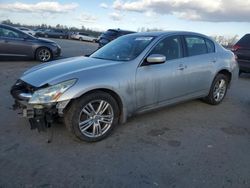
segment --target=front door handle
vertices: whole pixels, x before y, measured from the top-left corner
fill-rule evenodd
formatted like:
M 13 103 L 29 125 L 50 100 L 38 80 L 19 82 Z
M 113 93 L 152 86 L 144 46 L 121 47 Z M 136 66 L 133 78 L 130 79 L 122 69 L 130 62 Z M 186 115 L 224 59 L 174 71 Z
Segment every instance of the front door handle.
M 177 69 L 178 70 L 183 70 L 188 67 L 182 64 L 180 64 Z
M 2 40 L 4 43 L 8 43 L 9 41 L 4 39 Z

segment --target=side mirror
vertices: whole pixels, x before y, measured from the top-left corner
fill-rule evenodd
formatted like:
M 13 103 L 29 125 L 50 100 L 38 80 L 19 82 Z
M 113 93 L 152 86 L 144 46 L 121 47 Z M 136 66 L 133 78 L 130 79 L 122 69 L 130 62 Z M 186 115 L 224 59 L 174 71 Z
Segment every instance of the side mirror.
M 165 62 L 166 60 L 166 56 L 159 54 L 153 54 L 149 56 L 148 56 L 146 60 L 148 64 L 160 64 Z
M 25 40 L 27 40 L 31 38 L 27 35 L 23 35 L 22 38 Z

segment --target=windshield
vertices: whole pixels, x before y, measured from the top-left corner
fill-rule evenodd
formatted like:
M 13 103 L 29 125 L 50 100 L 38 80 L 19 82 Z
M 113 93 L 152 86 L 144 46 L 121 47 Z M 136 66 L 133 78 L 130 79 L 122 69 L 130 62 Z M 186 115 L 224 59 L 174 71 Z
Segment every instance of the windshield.
M 90 57 L 94 58 L 110 60 L 117 61 L 129 61 L 134 59 L 151 43 L 154 38 L 155 37 L 143 36 L 123 36 L 109 43 L 91 55 Z

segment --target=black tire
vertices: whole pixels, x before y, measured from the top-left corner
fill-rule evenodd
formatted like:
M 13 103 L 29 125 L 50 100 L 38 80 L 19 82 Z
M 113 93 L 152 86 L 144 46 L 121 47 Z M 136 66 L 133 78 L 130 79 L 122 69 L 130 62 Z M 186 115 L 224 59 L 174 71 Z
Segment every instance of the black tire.
M 63 39 L 63 36 L 59 36 L 60 39 Z
M 48 35 L 46 34 L 43 36 L 46 38 L 48 38 Z
M 105 138 L 110 135 L 114 128 L 118 123 L 119 119 L 119 115 L 120 111 L 118 105 L 116 101 L 112 96 L 107 93 L 100 91 L 96 91 L 96 92 L 85 95 L 78 99 L 77 99 L 71 103 L 69 107 L 65 111 L 64 121 L 67 128 L 70 132 L 78 138 L 84 141 L 90 142 L 94 142 L 99 141 Z M 100 100 L 104 101 L 108 103 L 112 109 L 113 115 L 113 119 L 112 123 L 105 133 L 95 136 L 97 137 L 93 137 L 86 135 L 86 133 L 81 132 L 79 123 L 82 116 L 83 115 L 87 116 L 84 118 L 83 122 L 89 120 L 95 121 L 93 117 L 89 118 L 83 111 L 87 105 L 98 100 Z M 88 132 L 89 129 L 89 132 L 93 131 L 94 124 L 90 123 L 93 124 L 86 130 L 84 131 Z M 98 107 L 94 107 L 96 111 L 96 109 Z M 100 123 L 98 120 L 98 124 L 100 125 Z M 107 125 L 103 126 L 104 127 Z
M 212 85 L 211 86 L 210 91 L 208 95 L 208 96 L 203 99 L 206 103 L 213 105 L 217 105 L 221 103 L 226 95 L 228 87 L 229 81 L 229 80 L 228 76 L 227 76 L 223 74 L 218 74 L 213 81 Z M 215 90 L 217 86 L 218 82 L 222 81 L 220 80 L 224 80 L 225 82 L 225 90 L 223 96 L 221 95 L 219 99 L 217 101 L 216 98 L 214 95 Z
M 80 37 L 79 40 L 82 41 L 83 41 L 82 37 Z
M 47 62 L 51 60 L 53 58 L 52 55 L 51 51 L 47 48 L 46 47 L 42 47 L 40 48 L 39 48 L 36 50 L 35 57 L 37 61 L 43 62 Z M 43 54 L 45 55 L 42 55 Z

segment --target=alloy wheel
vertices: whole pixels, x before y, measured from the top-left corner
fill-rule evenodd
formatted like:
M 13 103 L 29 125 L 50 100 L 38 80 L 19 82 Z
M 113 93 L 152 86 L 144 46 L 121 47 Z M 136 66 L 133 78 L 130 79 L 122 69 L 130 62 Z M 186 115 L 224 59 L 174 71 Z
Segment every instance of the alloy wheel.
M 220 102 L 224 97 L 226 93 L 227 88 L 227 84 L 225 80 L 223 79 L 221 79 L 217 81 L 214 87 L 213 94 L 214 99 L 216 102 Z
M 110 128 L 113 122 L 114 116 L 114 112 L 112 107 L 107 101 L 103 100 L 96 100 L 90 102 L 86 105 L 83 108 L 80 113 L 79 118 L 79 128 L 82 134 L 88 137 L 92 138 L 96 138 L 101 136 L 107 132 Z
M 39 58 L 40 61 L 44 62 L 48 61 L 51 57 L 51 54 L 49 50 L 47 49 L 41 49 L 38 54 Z

